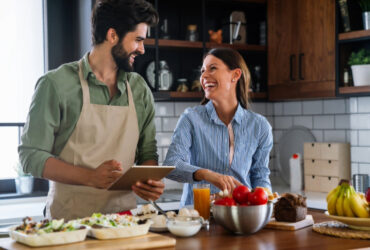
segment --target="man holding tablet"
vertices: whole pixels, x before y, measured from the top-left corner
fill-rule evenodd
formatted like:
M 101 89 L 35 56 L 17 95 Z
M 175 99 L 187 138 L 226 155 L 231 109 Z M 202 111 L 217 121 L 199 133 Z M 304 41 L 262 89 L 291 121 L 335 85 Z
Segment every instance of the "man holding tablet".
M 38 81 L 19 149 L 20 158 L 24 171 L 52 181 L 46 204 L 46 217 L 51 218 L 62 218 L 66 220 L 88 216 L 95 212 L 114 213 L 136 207 L 136 199 L 134 193 L 146 200 L 157 200 L 163 192 L 164 186 L 162 181 L 151 180 L 136 183 L 129 191 L 120 190 L 110 191 L 106 190 L 132 165 L 157 165 L 157 160 L 154 118 L 154 101 L 150 90 L 141 76 L 132 72 L 135 57 L 144 53 L 144 42 L 148 27 L 158 23 L 158 14 L 151 4 L 143 0 L 97 0 L 92 16 L 92 29 L 93 49 L 79 61 L 65 64 L 41 77 Z

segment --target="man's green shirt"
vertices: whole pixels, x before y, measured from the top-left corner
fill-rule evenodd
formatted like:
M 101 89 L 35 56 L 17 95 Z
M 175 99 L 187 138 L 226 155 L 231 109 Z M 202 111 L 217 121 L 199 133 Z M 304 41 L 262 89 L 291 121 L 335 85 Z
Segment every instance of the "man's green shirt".
M 18 149 L 21 163 L 25 171 L 37 177 L 42 177 L 45 161 L 50 157 L 58 157 L 67 142 L 75 127 L 79 118 L 83 103 L 81 86 L 78 74 L 78 62 L 73 62 L 62 65 L 57 69 L 49 72 L 38 80 L 23 133 L 21 143 Z M 136 152 L 136 163 L 139 164 L 147 160 L 158 160 L 155 136 L 155 128 L 154 119 L 155 113 L 153 96 L 145 81 L 139 74 L 130 72 L 118 71 L 117 80 L 118 93 L 112 98 L 110 98 L 108 86 L 96 79 L 88 61 L 88 53 L 83 58 L 83 77 L 88 80 L 90 96 L 90 102 L 94 104 L 121 106 L 128 106 L 128 98 L 126 88 L 126 80 L 129 82 L 132 92 L 138 120 L 139 134 L 139 139 Z M 103 162 L 111 159 L 102 159 Z

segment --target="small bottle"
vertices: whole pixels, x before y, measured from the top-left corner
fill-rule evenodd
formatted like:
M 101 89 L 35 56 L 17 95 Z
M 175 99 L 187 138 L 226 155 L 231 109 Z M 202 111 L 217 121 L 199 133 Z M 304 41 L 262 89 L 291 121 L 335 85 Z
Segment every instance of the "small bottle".
M 258 65 L 254 67 L 254 72 L 255 76 L 254 81 L 254 92 L 261 92 L 261 66 Z
M 197 25 L 188 25 L 187 28 L 186 40 L 191 41 L 197 41 L 198 39 Z
M 347 68 L 344 68 L 343 73 L 343 84 L 345 87 L 349 86 L 349 72 Z

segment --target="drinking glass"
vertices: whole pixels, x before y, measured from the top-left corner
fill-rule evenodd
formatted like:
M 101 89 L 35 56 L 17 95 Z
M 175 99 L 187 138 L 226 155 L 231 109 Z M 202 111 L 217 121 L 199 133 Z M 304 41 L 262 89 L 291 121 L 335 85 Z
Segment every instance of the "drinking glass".
M 210 184 L 195 184 L 193 187 L 194 207 L 194 209 L 198 211 L 200 215 L 201 216 L 206 220 L 208 220 L 210 215 Z

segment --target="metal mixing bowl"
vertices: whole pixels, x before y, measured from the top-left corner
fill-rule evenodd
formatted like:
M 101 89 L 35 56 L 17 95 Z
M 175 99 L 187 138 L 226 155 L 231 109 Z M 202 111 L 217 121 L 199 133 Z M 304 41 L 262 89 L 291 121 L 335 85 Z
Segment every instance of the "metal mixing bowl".
M 256 232 L 263 228 L 269 221 L 272 214 L 273 208 L 273 203 L 269 201 L 266 205 L 244 206 L 229 206 L 213 205 L 212 210 L 216 223 L 221 225 L 228 230 L 237 234 L 251 234 Z

